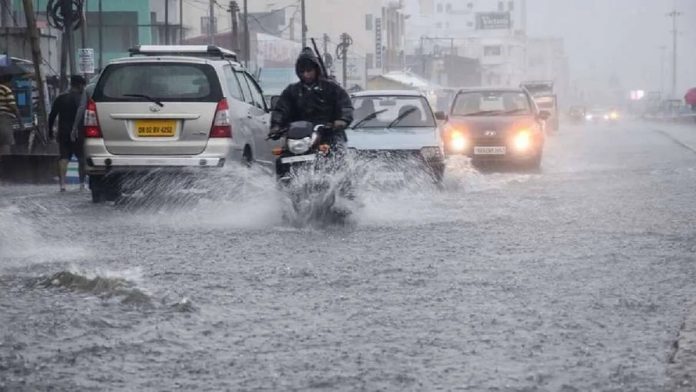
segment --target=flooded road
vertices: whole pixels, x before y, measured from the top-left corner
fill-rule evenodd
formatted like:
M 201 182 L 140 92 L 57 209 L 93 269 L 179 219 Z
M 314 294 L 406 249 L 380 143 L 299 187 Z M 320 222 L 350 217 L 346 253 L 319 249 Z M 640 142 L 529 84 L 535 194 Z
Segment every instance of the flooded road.
M 53 186 L 0 186 L 0 391 L 211 390 L 308 390 L 661 391 L 667 383 L 665 369 L 680 327 L 696 296 L 696 153 L 659 132 L 660 125 L 626 123 L 616 127 L 568 127 L 548 140 L 542 173 L 478 173 L 463 158 L 450 161 L 443 190 L 425 186 L 385 194 L 372 190 L 359 195 L 364 206 L 346 227 L 297 228 L 283 222 L 284 205 L 271 179 L 260 170 L 237 170 L 209 181 L 225 194 L 224 200 L 203 200 L 167 206 L 152 200 L 140 206 L 92 205 L 88 194 L 73 190 L 60 195 Z

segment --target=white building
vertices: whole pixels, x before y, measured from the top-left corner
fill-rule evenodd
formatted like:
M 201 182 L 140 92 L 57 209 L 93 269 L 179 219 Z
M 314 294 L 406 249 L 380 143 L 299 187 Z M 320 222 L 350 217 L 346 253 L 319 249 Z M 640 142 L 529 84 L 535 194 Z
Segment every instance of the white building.
M 406 42 L 407 51 L 427 57 L 443 53 L 478 59 L 481 63 L 481 77 L 483 85 L 500 85 L 515 86 L 525 79 L 526 55 L 526 0 L 458 0 L 408 0 L 406 11 L 410 16 Z
M 554 81 L 556 93 L 560 96 L 566 95 L 569 91 L 569 68 L 568 59 L 565 52 L 565 47 L 563 39 L 557 38 L 529 38 L 527 41 L 527 57 L 526 78 L 530 80 L 549 80 Z

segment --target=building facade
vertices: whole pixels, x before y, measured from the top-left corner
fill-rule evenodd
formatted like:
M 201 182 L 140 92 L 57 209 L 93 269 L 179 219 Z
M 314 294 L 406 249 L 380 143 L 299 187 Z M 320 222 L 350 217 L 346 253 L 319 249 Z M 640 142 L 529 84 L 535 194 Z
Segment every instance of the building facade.
M 407 51 L 423 58 L 425 62 L 429 58 L 438 58 L 446 56 L 459 56 L 463 58 L 476 59 L 480 61 L 480 79 L 483 85 L 494 86 L 515 86 L 525 79 L 526 55 L 526 0 L 459 0 L 409 0 L 406 6 L 406 11 L 409 15 L 409 28 L 406 35 L 406 45 Z M 421 71 L 426 70 L 428 78 L 442 83 L 442 76 L 438 73 L 439 67 L 423 67 Z

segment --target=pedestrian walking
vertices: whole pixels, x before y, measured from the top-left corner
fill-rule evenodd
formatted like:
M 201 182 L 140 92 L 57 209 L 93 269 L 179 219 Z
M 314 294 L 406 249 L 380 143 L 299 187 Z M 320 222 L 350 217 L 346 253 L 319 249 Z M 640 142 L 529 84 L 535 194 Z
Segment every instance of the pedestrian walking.
M 58 118 L 58 131 L 56 140 L 59 146 L 59 153 L 60 155 L 58 163 L 60 192 L 66 191 L 66 182 L 67 170 L 70 159 L 74 156 L 77 158 L 79 167 L 79 178 L 81 191 L 85 188 L 85 174 L 83 149 L 84 143 L 84 138 L 79 135 L 74 135 L 73 130 L 79 107 L 84 95 L 84 91 L 86 83 L 85 79 L 81 76 L 74 74 L 71 78 L 69 91 L 58 96 L 54 102 L 49 117 L 49 138 L 53 139 L 55 135 L 54 126 L 56 118 Z
M 20 129 L 23 129 L 23 125 L 21 122 L 21 115 L 18 109 L 15 96 L 10 86 L 11 80 L 11 76 L 8 75 L 0 77 L 0 155 L 9 154 L 11 150 L 11 146 L 14 145 L 14 129 L 13 129 L 15 122 L 19 122 Z

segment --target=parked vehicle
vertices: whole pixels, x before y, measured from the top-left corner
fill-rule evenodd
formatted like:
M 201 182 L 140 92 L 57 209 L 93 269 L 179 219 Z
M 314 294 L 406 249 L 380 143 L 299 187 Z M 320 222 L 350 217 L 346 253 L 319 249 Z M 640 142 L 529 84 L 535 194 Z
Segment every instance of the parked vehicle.
M 266 139 L 269 120 L 268 110 L 261 90 L 255 80 L 237 61 L 235 53 L 213 46 L 140 46 L 131 50 L 131 57 L 112 61 L 101 73 L 85 113 L 85 155 L 93 202 L 117 199 L 128 180 L 158 170 L 207 169 L 218 168 L 237 162 L 248 164 L 253 162 L 272 163 L 271 145 Z
M 438 112 L 437 116 L 433 113 L 427 99 L 422 93 L 415 91 L 399 91 L 373 90 L 353 94 L 352 99 L 355 109 L 353 125 L 347 130 L 348 139 L 352 150 L 357 151 L 358 159 L 377 159 L 387 164 L 387 173 L 382 173 L 383 178 L 394 182 L 408 181 L 408 173 L 403 165 L 411 163 L 428 173 L 437 182 L 442 180 L 445 168 L 443 147 L 436 118 L 445 119 L 444 113 Z
M 522 89 L 500 89 L 480 88 L 463 90 L 457 94 L 449 116 L 449 120 L 445 128 L 445 150 L 448 155 L 464 155 L 472 157 L 474 164 L 498 161 L 508 162 L 530 168 L 540 168 L 545 138 L 544 123 L 551 115 L 546 111 L 539 111 L 528 92 Z
M 557 97 L 554 91 L 554 85 L 553 81 L 529 81 L 521 83 L 520 87 L 526 89 L 532 97 L 539 109 L 548 112 L 550 116 L 546 121 L 546 130 L 549 132 L 555 132 L 559 130 L 560 126 L 560 110 L 559 110 Z

